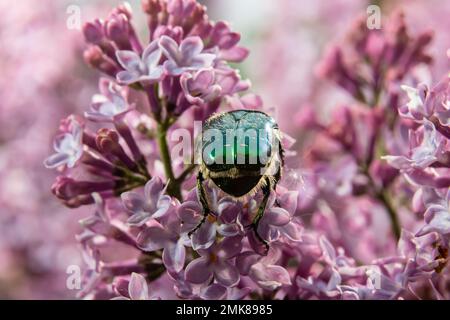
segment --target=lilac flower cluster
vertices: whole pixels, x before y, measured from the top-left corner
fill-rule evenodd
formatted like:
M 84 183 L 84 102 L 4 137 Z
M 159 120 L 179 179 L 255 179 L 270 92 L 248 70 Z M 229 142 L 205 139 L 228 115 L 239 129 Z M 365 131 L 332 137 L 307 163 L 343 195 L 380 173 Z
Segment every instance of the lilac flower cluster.
M 424 252 L 427 248 L 434 260 L 428 262 L 428 269 L 432 268 L 438 274 L 446 271 L 447 266 L 450 228 L 449 202 L 450 198 L 449 159 L 448 141 L 450 137 L 448 129 L 449 113 L 450 78 L 448 73 L 438 84 L 431 88 L 422 83 L 415 88 L 407 86 L 401 87 L 406 91 L 409 101 L 399 109 L 400 116 L 407 121 L 405 126 L 408 133 L 405 143 L 408 147 L 401 150 L 402 154 L 390 155 L 382 157 L 392 166 L 398 169 L 408 182 L 412 184 L 415 191 L 413 198 L 412 209 L 418 212 L 423 212 L 424 224 L 414 235 L 412 240 L 423 244 L 417 249 Z
M 297 192 L 279 192 L 270 199 L 266 212 L 259 225 L 258 233 L 273 247 L 270 259 L 261 255 L 266 248 L 249 227 L 261 201 L 260 195 L 248 198 L 245 204 L 208 187 L 213 212 L 197 231 L 190 235 L 203 218 L 203 212 L 192 184 L 195 165 L 185 164 L 182 157 L 174 158 L 170 151 L 172 146 L 168 138 L 175 129 L 183 128 L 193 132 L 193 120 L 204 120 L 219 109 L 248 108 L 262 108 L 260 99 L 252 94 L 240 95 L 250 87 L 249 81 L 241 80 L 239 72 L 229 65 L 246 59 L 248 51 L 239 45 L 240 35 L 232 31 L 226 22 L 210 22 L 205 8 L 193 0 L 143 1 L 143 9 L 147 16 L 150 37 L 147 44 L 141 43 L 131 22 L 132 14 L 129 6 L 125 4 L 114 9 L 106 20 L 96 20 L 85 25 L 83 31 L 89 45 L 84 54 L 86 61 L 105 75 L 99 82 L 99 94 L 93 96 L 90 109 L 85 112 L 83 117 L 72 115 L 61 121 L 60 133 L 54 140 L 54 153 L 43 163 L 49 168 L 56 168 L 61 172 L 52 188 L 53 193 L 69 207 L 96 204 L 95 214 L 80 221 L 85 231 L 78 236 L 88 266 L 80 295 L 101 298 L 123 297 L 128 298 L 171 297 L 213 299 L 225 298 L 238 299 L 252 293 L 262 295 L 265 290 L 276 290 L 291 283 L 288 270 L 280 262 L 280 247 L 301 240 L 301 222 L 293 216 L 297 205 Z M 143 276 L 149 281 L 165 288 L 148 293 Z M 109 253 L 107 247 L 123 247 Z M 265 264 L 266 259 L 272 264 L 268 269 Z
M 429 32 L 420 33 L 413 37 L 409 34 L 402 13 L 397 11 L 390 18 L 389 24 L 380 30 L 368 30 L 362 20 L 357 22 L 344 43 L 331 46 L 318 68 L 319 76 L 333 80 L 353 98 L 353 103 L 335 107 L 329 121 L 319 118 L 315 110 L 307 107 L 299 112 L 297 121 L 314 140 L 314 145 L 307 148 L 308 155 L 304 162 L 306 186 L 309 192 L 300 210 L 304 216 L 313 215 L 310 219 L 315 231 L 327 236 L 328 240 L 322 237 L 319 241 L 323 258 L 329 267 L 317 275 L 312 267 L 297 281 L 297 285 L 307 291 L 301 297 L 360 299 L 449 298 L 445 288 L 448 275 L 447 261 L 449 241 L 443 234 L 449 212 L 442 206 L 449 187 L 445 161 L 447 132 L 446 113 L 448 102 L 448 76 L 431 90 L 422 84 L 416 89 L 401 83 L 418 83 L 416 68 L 431 63 L 431 57 L 425 52 L 432 36 Z
M 209 184 L 205 186 L 212 213 L 205 218 L 194 183 L 197 166 L 191 163 L 193 155 L 174 156 L 170 151 L 176 145 L 169 137 L 178 128 L 194 134 L 194 120 L 205 121 L 213 112 L 234 109 L 265 109 L 259 96 L 247 92 L 250 85 L 231 64 L 242 62 L 249 52 L 239 45 L 240 36 L 224 22 L 212 22 L 206 14 L 206 8 L 194 0 L 142 0 L 142 8 L 147 18 L 148 40 L 142 43 L 132 23 L 132 10 L 125 4 L 115 8 L 105 20 L 99 19 L 85 25 L 83 31 L 89 46 L 83 55 L 87 63 L 102 73 L 97 94 L 83 116 L 72 115 L 63 120 L 54 143 L 55 153 L 45 160 L 45 166 L 60 171 L 51 191 L 68 207 L 77 207 L 94 204 L 96 208 L 92 215 L 80 221 L 83 232 L 76 237 L 81 244 L 86 265 L 80 297 L 100 299 L 394 299 L 420 297 L 449 298 L 445 290 L 449 242 L 448 139 L 449 77 L 432 89 L 420 84 L 417 88 L 400 84 L 418 82 L 413 69 L 432 62 L 426 51 L 431 38 L 430 33 L 409 36 L 402 14 L 393 15 L 388 29 L 368 30 L 359 22 L 344 43 L 331 48 L 319 67 L 319 74 L 333 81 L 350 94 L 354 103 L 335 107 L 331 122 L 320 118 L 313 108 L 301 109 L 295 120 L 312 142 L 305 150 L 305 160 L 297 170 L 295 152 L 288 150 L 284 178 L 270 197 L 256 232 L 250 227 L 262 200 L 260 193 L 236 200 Z M 296 141 L 283 134 L 283 146 L 289 150 Z M 409 100 L 404 105 L 401 88 L 405 90 Z M 269 244 L 268 251 L 261 238 Z

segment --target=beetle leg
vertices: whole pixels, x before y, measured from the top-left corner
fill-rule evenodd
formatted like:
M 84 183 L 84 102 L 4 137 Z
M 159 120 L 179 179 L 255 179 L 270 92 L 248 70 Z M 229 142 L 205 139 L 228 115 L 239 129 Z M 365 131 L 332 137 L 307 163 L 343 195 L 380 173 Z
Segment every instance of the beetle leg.
M 281 142 L 279 148 L 280 148 L 281 166 L 280 165 L 277 172 L 274 176 L 273 188 L 273 191 L 276 191 L 277 184 L 278 184 L 281 178 L 281 168 L 284 164 L 284 150 L 282 149 Z M 281 207 L 281 206 L 278 199 L 275 200 L 275 205 L 279 207 Z
M 281 178 L 281 170 L 280 167 L 274 177 L 273 187 L 271 189 L 274 191 L 276 191 L 276 187 Z M 275 201 L 275 205 L 278 207 L 281 207 L 281 205 L 278 199 L 276 197 Z
M 279 148 L 280 162 L 281 162 L 277 172 L 274 176 L 273 191 L 276 191 L 276 187 L 279 182 L 281 179 L 281 168 L 284 167 L 285 160 L 284 157 L 284 150 L 282 146 L 281 141 L 279 144 Z M 281 207 L 280 203 L 279 202 L 277 198 L 275 201 L 275 205 L 279 207 Z
M 188 236 L 191 237 L 193 233 L 197 231 L 203 224 L 206 220 L 208 216 L 211 212 L 206 195 L 206 192 L 203 185 L 204 179 L 203 175 L 201 171 L 200 170 L 197 176 L 197 189 L 199 200 L 201 204 L 203 211 L 203 216 L 200 222 L 193 230 L 188 233 Z
M 284 167 L 285 161 L 284 154 L 285 152 L 283 147 L 280 141 L 279 146 L 279 153 L 281 162 L 281 166 Z
M 252 223 L 253 232 L 258 240 L 263 243 L 266 248 L 266 251 L 270 250 L 269 249 L 269 245 L 267 241 L 262 238 L 258 232 L 258 229 L 259 223 L 263 216 L 266 209 L 267 203 L 270 196 L 270 194 L 273 188 L 273 185 L 268 177 L 265 178 L 266 183 L 263 188 L 262 186 L 263 195 L 263 199 L 256 215 Z

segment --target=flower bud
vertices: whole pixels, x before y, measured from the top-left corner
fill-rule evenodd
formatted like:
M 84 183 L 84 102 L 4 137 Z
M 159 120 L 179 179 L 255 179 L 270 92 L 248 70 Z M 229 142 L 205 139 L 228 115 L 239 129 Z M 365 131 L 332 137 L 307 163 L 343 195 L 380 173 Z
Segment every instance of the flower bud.
M 115 14 L 110 16 L 110 18 L 106 21 L 105 26 L 106 32 L 106 36 L 116 44 L 119 49 L 124 50 L 132 50 L 130 43 L 129 36 L 129 27 L 130 29 L 129 21 L 126 15 L 122 14 Z
M 103 23 L 98 19 L 97 18 L 94 22 L 90 22 L 86 23 L 83 27 L 83 32 L 85 39 L 88 43 L 95 44 L 99 44 L 105 36 L 103 27 Z
M 119 70 L 116 64 L 108 57 L 104 54 L 100 47 L 96 46 L 92 46 L 85 50 L 84 55 L 85 60 L 89 65 L 110 76 L 115 77 Z

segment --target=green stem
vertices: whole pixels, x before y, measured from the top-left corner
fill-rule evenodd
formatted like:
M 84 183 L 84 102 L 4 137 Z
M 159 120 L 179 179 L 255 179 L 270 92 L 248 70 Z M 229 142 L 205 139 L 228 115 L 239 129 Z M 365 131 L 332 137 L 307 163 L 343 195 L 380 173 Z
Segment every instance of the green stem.
M 164 168 L 166 179 L 168 180 L 167 193 L 171 196 L 175 197 L 182 202 L 182 198 L 180 184 L 175 177 L 172 166 L 172 161 L 169 150 L 167 140 L 167 133 L 168 125 L 165 123 L 159 123 L 157 127 L 157 141 L 160 153 Z

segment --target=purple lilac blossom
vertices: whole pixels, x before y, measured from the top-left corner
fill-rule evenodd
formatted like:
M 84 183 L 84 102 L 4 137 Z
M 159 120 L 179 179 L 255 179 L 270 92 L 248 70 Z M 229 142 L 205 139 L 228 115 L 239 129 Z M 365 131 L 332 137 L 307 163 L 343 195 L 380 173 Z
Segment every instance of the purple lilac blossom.
M 271 195 L 256 232 L 251 228 L 263 196 L 260 191 L 241 199 L 230 198 L 209 182 L 206 187 L 211 212 L 204 212 L 195 188 L 196 166 L 185 164 L 181 156 L 172 157 L 169 152 L 174 142 L 167 139 L 173 131 L 182 128 L 193 133 L 193 120 L 205 120 L 214 112 L 245 108 L 270 112 L 260 97 L 248 92 L 250 85 L 230 63 L 244 60 L 249 52 L 239 45 L 240 36 L 224 22 L 212 22 L 206 14 L 206 8 L 194 0 L 144 0 L 142 7 L 147 19 L 149 38 L 145 43 L 137 36 L 130 7 L 125 5 L 114 8 L 106 20 L 98 19 L 82 28 L 89 46 L 84 53 L 85 61 L 109 79 L 100 81 L 100 92 L 84 119 L 72 116 L 62 121 L 59 134 L 55 140 L 55 154 L 45 162 L 48 167 L 58 167 L 59 174 L 51 190 L 68 207 L 97 206 L 92 215 L 79 221 L 83 231 L 77 236 L 86 265 L 80 297 L 99 299 L 148 299 L 173 295 L 185 299 L 371 299 L 448 298 L 444 280 L 448 273 L 449 221 L 448 190 L 450 186 L 448 138 L 448 77 L 430 90 L 425 85 L 411 86 L 418 82 L 416 68 L 428 67 L 432 60 L 427 50 L 432 37 L 430 32 L 409 34 L 403 13 L 391 15 L 387 28 L 369 31 L 359 19 L 345 40 L 330 47 L 318 68 L 318 75 L 336 84 L 349 94 L 347 103 L 333 106 L 332 118 L 320 117 L 312 106 L 305 115 L 295 117 L 314 143 L 301 146 L 302 160 L 293 149 L 296 141 L 282 132 L 282 143 L 286 150 L 285 176 Z M 131 106 L 127 103 L 130 95 L 141 97 Z M 401 82 L 406 93 L 400 92 Z

